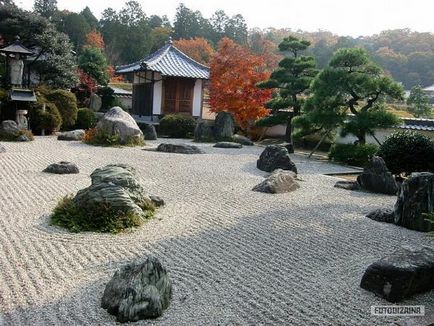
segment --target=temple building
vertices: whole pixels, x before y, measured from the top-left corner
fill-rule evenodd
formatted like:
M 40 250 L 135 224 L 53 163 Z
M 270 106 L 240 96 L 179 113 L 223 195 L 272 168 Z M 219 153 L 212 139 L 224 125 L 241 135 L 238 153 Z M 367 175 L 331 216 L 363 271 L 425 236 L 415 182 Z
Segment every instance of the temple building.
M 165 46 L 136 63 L 117 67 L 116 73 L 120 75 L 124 75 L 133 82 L 132 107 L 131 114 L 138 120 L 158 120 L 159 116 L 167 114 L 180 113 L 187 114 L 197 118 L 202 116 L 204 101 L 204 88 L 206 83 L 209 78 L 209 68 L 197 62 L 179 50 L 169 41 Z

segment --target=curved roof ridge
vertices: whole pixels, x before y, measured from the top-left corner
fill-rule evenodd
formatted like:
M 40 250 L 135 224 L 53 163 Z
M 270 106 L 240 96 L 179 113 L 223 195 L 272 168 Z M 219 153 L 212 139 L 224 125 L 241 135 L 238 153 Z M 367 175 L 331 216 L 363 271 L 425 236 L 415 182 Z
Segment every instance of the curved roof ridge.
M 209 69 L 209 67 L 195 60 L 186 54 L 176 47 L 177 46 L 172 45 L 173 48 L 177 51 L 183 56 L 187 59 L 200 66 L 203 68 Z

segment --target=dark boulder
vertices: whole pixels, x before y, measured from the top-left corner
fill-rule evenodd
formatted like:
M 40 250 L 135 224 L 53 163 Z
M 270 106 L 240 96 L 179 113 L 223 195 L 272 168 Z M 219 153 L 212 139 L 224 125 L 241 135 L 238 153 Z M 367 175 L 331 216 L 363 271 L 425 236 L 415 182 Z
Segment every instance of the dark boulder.
M 373 211 L 368 214 L 367 217 L 371 219 L 379 222 L 392 223 L 394 222 L 394 211 L 393 209 L 385 208 L 381 208 Z
M 252 146 L 254 145 L 253 141 L 252 141 L 248 138 L 244 136 L 236 134 L 236 135 L 233 136 L 233 141 L 240 144 L 247 146 Z
M 265 148 L 257 162 L 257 168 L 263 171 L 271 172 L 277 169 L 290 170 L 297 174 L 297 169 L 295 165 L 291 160 L 288 151 L 285 147 L 278 145 L 270 145 Z
M 198 142 L 208 142 L 213 140 L 213 134 L 212 129 L 208 122 L 203 120 L 201 120 L 197 122 L 194 132 L 194 140 Z
M 154 257 L 149 257 L 143 264 L 130 264 L 117 271 L 108 283 L 105 288 L 101 303 L 102 308 L 106 309 L 109 313 L 116 316 L 118 322 L 133 322 L 145 319 L 157 318 L 162 315 L 163 311 L 167 309 L 169 305 L 172 293 L 172 284 L 166 269 L 162 266 L 158 259 Z
M 157 151 L 162 152 L 174 153 L 185 154 L 203 154 L 204 152 L 199 148 L 197 146 L 184 144 L 176 144 L 162 143 L 157 147 Z
M 55 174 L 77 174 L 79 173 L 79 169 L 76 164 L 70 162 L 60 161 L 62 162 L 50 164 L 48 167 L 43 170 L 43 172 Z
M 223 112 L 223 111 L 218 113 L 215 119 L 214 128 L 214 138 L 217 140 L 232 140 L 232 139 L 234 135 L 234 131 L 235 125 L 233 116 L 228 112 Z
M 145 124 L 141 125 L 141 129 L 144 135 L 144 139 L 147 140 L 157 140 L 157 133 L 154 125 L 145 123 L 147 124 Z
M 19 135 L 20 130 L 16 122 L 12 120 L 5 120 L 1 122 L 0 129 L 0 136 L 9 137 L 9 138 L 18 137 Z
M 425 213 L 434 213 L 434 174 L 427 172 L 423 172 L 419 173 L 414 173 L 402 183 L 399 193 L 397 201 L 395 205 L 395 224 L 417 231 L 428 232 L 434 230 L 434 225 L 426 220 Z
M 221 148 L 227 148 L 238 149 L 242 148 L 242 145 L 238 143 L 232 142 L 218 142 L 212 147 Z
M 374 155 L 364 170 L 362 174 L 358 176 L 357 180 L 360 185 L 362 189 L 372 192 L 376 193 L 380 193 L 390 195 L 396 195 L 398 190 L 398 186 L 393 176 L 389 170 L 388 170 L 384 161 L 381 157 L 375 156 Z
M 392 254 L 383 258 L 369 266 L 363 275 L 360 286 L 364 289 L 372 292 L 391 302 L 399 302 L 416 294 L 431 291 L 434 287 L 434 248 L 427 247 L 423 247 L 418 249 L 410 248 L 400 248 Z

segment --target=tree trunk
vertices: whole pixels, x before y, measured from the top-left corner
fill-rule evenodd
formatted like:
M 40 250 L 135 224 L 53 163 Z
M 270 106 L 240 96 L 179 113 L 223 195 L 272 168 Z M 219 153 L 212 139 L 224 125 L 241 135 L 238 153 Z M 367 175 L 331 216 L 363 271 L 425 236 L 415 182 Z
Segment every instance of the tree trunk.
M 320 146 L 326 138 L 330 131 L 326 130 L 328 131 L 324 132 L 324 133 L 319 141 L 311 152 L 308 156 L 308 158 L 311 158 L 312 156 L 315 152 Z
M 293 115 L 291 114 L 290 114 L 287 120 L 287 123 L 285 135 L 285 141 L 287 141 L 289 143 L 293 144 L 293 140 L 292 133 L 293 129 L 292 124 Z

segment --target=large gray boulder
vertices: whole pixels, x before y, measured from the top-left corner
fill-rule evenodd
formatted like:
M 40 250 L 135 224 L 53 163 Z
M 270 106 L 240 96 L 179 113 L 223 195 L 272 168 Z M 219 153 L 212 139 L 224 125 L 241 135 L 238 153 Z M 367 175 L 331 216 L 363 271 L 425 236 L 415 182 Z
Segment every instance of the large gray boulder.
M 16 122 L 12 120 L 3 120 L 0 127 L 0 135 L 7 137 L 18 137 L 20 130 Z
M 417 231 L 428 232 L 434 230 L 434 225 L 426 221 L 425 213 L 434 213 L 434 174 L 428 172 L 412 173 L 411 176 L 402 183 L 394 210 L 395 218 L 395 224 Z
M 144 139 L 147 140 L 157 140 L 157 133 L 154 125 L 145 123 L 142 127 L 142 131 L 144 135 Z
M 372 292 L 391 302 L 399 302 L 416 294 L 431 291 L 434 287 L 434 248 L 430 247 L 414 248 L 406 247 L 402 247 L 390 255 L 383 258 L 369 266 L 363 275 L 360 286 L 364 289 Z
M 295 165 L 291 160 L 288 151 L 285 147 L 277 145 L 270 145 L 265 148 L 257 162 L 257 168 L 263 171 L 271 172 L 277 169 L 290 170 L 297 174 L 297 169 Z
M 221 148 L 239 149 L 243 147 L 241 144 L 233 142 L 218 142 L 212 147 Z
M 123 144 L 127 143 L 131 141 L 139 140 L 143 140 L 144 138 L 143 134 L 136 122 L 129 114 L 119 107 L 114 107 L 107 111 L 98 123 L 96 128 L 105 134 L 113 136 L 117 134 L 120 138 L 120 143 Z
M 89 108 L 95 112 L 97 112 L 101 109 L 102 105 L 102 101 L 101 97 L 94 93 L 92 93 L 90 97 Z
M 76 206 L 85 211 L 94 211 L 100 209 L 101 204 L 109 205 L 113 211 L 122 212 L 125 214 L 132 213 L 145 219 L 148 218 L 149 212 L 153 210 L 154 205 L 151 199 L 146 193 L 142 187 L 136 174 L 135 169 L 127 165 L 119 164 L 112 164 L 95 170 L 91 175 L 91 185 L 88 187 L 79 191 L 76 195 L 74 199 Z
M 360 185 L 362 189 L 372 192 L 376 193 L 380 193 L 390 195 L 396 195 L 398 190 L 398 186 L 393 176 L 389 170 L 388 170 L 384 161 L 381 157 L 373 156 L 361 175 L 357 176 L 357 180 Z
M 84 138 L 85 132 L 86 131 L 82 129 L 78 129 L 76 130 L 63 132 L 59 133 L 57 139 L 63 141 L 80 141 Z
M 101 303 L 102 308 L 107 309 L 108 312 L 116 316 L 118 322 L 133 322 L 145 319 L 156 318 L 162 315 L 163 311 L 168 308 L 172 294 L 172 284 L 166 269 L 162 266 L 158 259 L 154 257 L 149 257 L 143 264 L 130 264 L 117 271 L 108 283 L 105 288 Z
M 79 173 L 79 169 L 76 164 L 70 162 L 60 161 L 62 162 L 50 164 L 48 167 L 43 170 L 43 172 L 55 174 L 77 174 Z
M 246 137 L 241 135 L 235 134 L 233 137 L 233 141 L 240 144 L 247 146 L 253 146 L 254 144 L 250 139 Z
M 194 132 L 194 140 L 198 142 L 207 142 L 212 141 L 214 137 L 213 134 L 212 129 L 210 125 L 207 121 L 203 120 L 201 120 L 197 122 Z
M 274 194 L 291 192 L 297 190 L 300 186 L 296 180 L 296 176 L 295 172 L 278 169 L 276 170 L 268 177 L 262 182 L 254 187 L 252 190 L 254 191 Z
M 157 147 L 157 151 L 162 152 L 174 153 L 181 154 L 203 154 L 204 152 L 199 148 L 197 146 L 184 144 L 178 144 L 162 143 Z
M 232 140 L 232 139 L 234 135 L 234 130 L 235 126 L 234 119 L 231 113 L 222 111 L 218 113 L 215 119 L 214 128 L 214 136 L 216 140 Z

